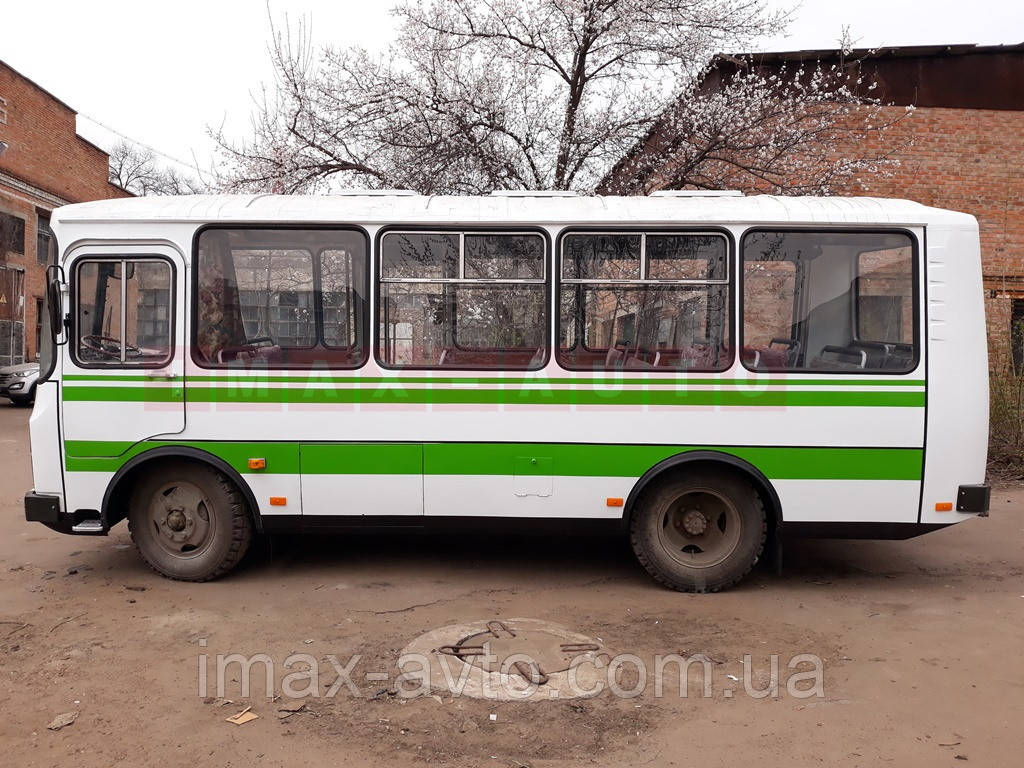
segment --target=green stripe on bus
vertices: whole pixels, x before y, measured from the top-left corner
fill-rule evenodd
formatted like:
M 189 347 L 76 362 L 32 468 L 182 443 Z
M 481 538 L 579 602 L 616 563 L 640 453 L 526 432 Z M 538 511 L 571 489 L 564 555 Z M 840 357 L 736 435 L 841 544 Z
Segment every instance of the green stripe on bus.
M 239 473 L 249 473 L 248 462 L 249 458 L 264 458 L 267 462 L 267 474 L 299 474 L 299 444 L 279 442 L 177 441 L 145 441 L 134 443 L 119 441 L 89 441 L 65 440 L 66 467 L 67 471 L 91 471 L 114 472 L 131 459 L 148 450 L 167 446 L 195 448 L 221 458 Z
M 100 387 L 78 386 L 65 386 L 61 389 L 63 401 L 142 402 L 184 402 L 184 390 L 182 386 L 160 387 Z
M 67 471 L 116 472 L 125 462 L 149 449 L 166 446 L 190 446 L 222 458 L 240 473 L 249 473 L 248 458 L 264 458 L 268 464 L 258 474 L 297 474 L 301 471 L 310 474 L 387 474 L 482 475 L 549 474 L 576 477 L 639 477 L 662 460 L 693 450 L 714 450 L 746 460 L 771 479 L 884 480 L 921 480 L 923 449 L 916 448 L 737 447 L 731 446 L 478 443 L 342 443 L 324 444 L 144 441 L 136 444 L 120 442 L 65 441 Z
M 861 378 L 851 380 L 800 378 L 760 378 L 738 379 L 675 377 L 610 377 L 588 378 L 560 377 L 428 377 L 416 376 L 390 377 L 326 376 L 298 377 L 254 375 L 250 376 L 186 376 L 187 383 L 239 384 L 270 383 L 288 383 L 296 385 L 321 384 L 445 384 L 518 385 L 608 385 L 665 387 L 670 386 L 776 387 L 795 386 L 847 387 L 924 387 L 926 382 L 922 380 Z M 153 382 L 153 378 L 143 375 L 91 375 L 69 374 L 62 378 L 68 382 L 88 381 L 95 382 Z
M 513 475 L 513 467 L 520 458 L 549 458 L 553 465 L 552 474 L 560 476 L 639 477 L 657 463 L 680 453 L 697 450 L 716 450 L 747 460 L 772 479 L 921 479 L 922 451 L 918 449 L 829 448 L 677 446 L 547 444 L 428 444 L 423 447 L 425 473 L 432 475 Z
M 375 388 L 226 388 L 194 386 L 187 389 L 187 400 L 194 403 L 302 404 L 349 404 L 400 405 L 404 404 L 505 405 L 685 406 L 818 407 L 924 407 L 926 393 L 901 391 L 685 390 L 672 391 L 639 389 L 617 390 L 539 389 L 427 389 L 379 387 Z M 65 400 L 115 402 L 128 401 L 165 402 L 182 400 L 182 388 L 65 386 L 61 389 Z
M 423 472 L 423 445 L 418 443 L 346 443 L 342 444 L 302 444 L 300 450 L 300 464 L 302 472 L 308 474 L 419 474 Z

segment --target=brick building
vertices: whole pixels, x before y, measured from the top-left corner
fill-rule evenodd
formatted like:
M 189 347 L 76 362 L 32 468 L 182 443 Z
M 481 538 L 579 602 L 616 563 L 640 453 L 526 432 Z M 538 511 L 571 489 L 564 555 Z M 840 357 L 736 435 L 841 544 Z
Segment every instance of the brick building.
M 49 217 L 51 210 L 64 204 L 131 195 L 108 181 L 108 154 L 76 133 L 76 111 L 0 60 L 0 365 L 36 359 L 38 351 L 39 318 L 45 292 L 45 273 L 50 245 Z
M 1011 327 L 1024 322 L 1024 46 L 973 46 L 969 45 L 886 48 L 875 52 L 853 51 L 845 61 L 856 61 L 867 80 L 876 82 L 881 102 L 894 105 L 882 111 L 884 117 L 898 117 L 911 104 L 916 110 L 876 139 L 882 149 L 893 149 L 901 164 L 888 176 L 878 175 L 836 190 L 835 194 L 906 198 L 928 205 L 968 212 L 979 218 L 991 367 L 1003 366 L 1012 358 L 1024 364 L 1024 333 L 1011 333 Z M 785 65 L 791 73 L 800 62 L 829 66 L 840 61 L 840 51 L 818 50 L 758 54 L 751 56 L 752 65 L 769 74 Z M 666 142 L 664 127 L 658 126 L 610 173 L 603 186 L 621 186 L 620 174 L 628 174 L 638 153 L 656 153 Z M 710 90 L 730 76 L 739 59 L 724 56 L 702 86 Z M 651 191 L 662 187 L 655 172 L 647 179 L 630 178 L 627 185 L 638 191 Z M 758 191 L 753 183 L 748 192 Z

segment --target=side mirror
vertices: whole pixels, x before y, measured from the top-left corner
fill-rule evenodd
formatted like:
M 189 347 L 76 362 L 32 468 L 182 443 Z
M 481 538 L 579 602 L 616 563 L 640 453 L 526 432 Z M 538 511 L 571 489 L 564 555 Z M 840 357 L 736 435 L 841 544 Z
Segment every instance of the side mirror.
M 47 277 L 46 300 L 50 335 L 55 344 L 61 345 L 67 342 L 64 308 L 64 295 L 66 291 L 66 285 L 63 268 L 58 265 L 52 265 L 47 268 Z

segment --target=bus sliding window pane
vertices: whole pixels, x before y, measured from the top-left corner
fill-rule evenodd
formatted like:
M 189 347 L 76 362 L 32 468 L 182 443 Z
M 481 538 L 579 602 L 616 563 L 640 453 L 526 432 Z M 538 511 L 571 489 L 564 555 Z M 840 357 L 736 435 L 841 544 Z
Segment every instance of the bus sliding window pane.
M 382 283 L 381 290 L 380 352 L 382 364 L 393 367 L 532 370 L 542 366 L 546 356 L 546 289 L 544 285 L 500 285 L 421 283 Z
M 313 293 L 313 257 L 308 251 L 276 250 L 235 251 L 234 262 L 244 329 L 247 339 L 270 338 L 280 347 L 312 347 L 316 341 Z
M 121 284 L 122 272 L 121 261 L 92 261 L 81 264 L 78 269 L 77 358 L 86 364 L 112 363 L 120 364 L 121 348 Z
M 161 261 L 129 261 L 126 288 L 125 361 L 129 364 L 155 365 L 171 357 L 171 270 L 168 263 Z
M 744 294 L 744 344 L 755 349 L 768 349 L 773 338 L 787 338 L 791 335 L 794 322 L 793 318 L 797 270 L 793 261 L 759 261 L 745 260 L 743 276 Z
M 531 279 L 542 280 L 544 276 L 544 241 L 539 235 L 513 235 L 465 234 L 464 277 L 468 279 L 485 279 L 496 280 L 507 279 L 522 280 Z
M 912 253 L 909 247 L 860 253 L 858 261 L 857 302 L 858 338 L 864 341 L 897 344 L 913 344 Z
M 660 286 L 656 285 L 612 286 L 577 285 L 563 286 L 560 311 L 560 332 L 559 361 L 567 368 L 580 370 L 636 369 L 706 371 L 719 371 L 728 368 L 732 356 L 729 338 L 728 307 L 728 286 Z
M 455 291 L 455 331 L 454 340 L 456 347 L 466 350 L 499 350 L 519 353 L 528 352 L 532 355 L 545 346 L 545 286 L 533 285 L 478 286 L 460 284 Z
M 326 346 L 352 348 L 357 344 L 356 331 L 357 322 L 353 286 L 354 266 L 352 253 L 344 250 L 326 250 L 321 253 L 321 287 L 323 322 L 323 339 Z
M 640 278 L 641 234 L 619 235 L 587 234 L 571 234 L 564 238 L 562 248 L 562 278 L 568 280 L 574 279 L 587 280 L 636 280 Z
M 727 244 L 722 236 L 695 235 L 649 234 L 647 238 L 646 248 L 647 266 L 646 278 L 661 280 L 727 280 Z
M 387 233 L 381 240 L 381 277 L 385 279 L 453 279 L 458 277 L 459 261 L 459 234 L 403 233 Z

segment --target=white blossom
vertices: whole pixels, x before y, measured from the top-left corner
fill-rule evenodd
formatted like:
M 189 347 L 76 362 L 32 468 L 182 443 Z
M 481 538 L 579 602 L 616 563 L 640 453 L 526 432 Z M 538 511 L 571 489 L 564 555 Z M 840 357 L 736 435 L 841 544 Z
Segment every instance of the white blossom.
M 738 74 L 718 88 L 707 89 L 708 64 L 716 52 L 749 46 L 784 27 L 786 16 L 767 11 L 762 0 L 427 0 L 402 4 L 393 11 L 401 22 L 397 40 L 381 55 L 360 48 L 315 47 L 306 25 L 275 32 L 271 49 L 276 74 L 253 115 L 251 137 L 237 144 L 219 133 L 222 187 L 232 190 L 313 193 L 349 186 L 413 189 L 425 194 L 477 194 L 496 189 L 545 189 L 639 193 L 655 186 L 763 186 L 774 191 L 822 191 L 857 172 L 882 168 L 890 159 L 856 152 L 856 136 L 887 127 L 859 72 L 849 66 L 813 67 L 770 73 L 741 60 Z M 854 149 L 838 162 L 832 155 L 837 147 Z M 656 127 L 657 141 L 647 140 Z

